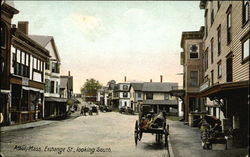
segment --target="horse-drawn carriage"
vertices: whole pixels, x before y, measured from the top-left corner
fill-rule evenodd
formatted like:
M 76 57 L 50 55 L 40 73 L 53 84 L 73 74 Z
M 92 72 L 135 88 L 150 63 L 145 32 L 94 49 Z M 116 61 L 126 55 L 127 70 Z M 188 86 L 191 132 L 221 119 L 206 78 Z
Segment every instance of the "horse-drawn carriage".
M 164 136 L 164 144 L 168 149 L 168 141 L 169 129 L 169 125 L 166 124 L 166 112 L 161 112 L 157 113 L 152 110 L 151 106 L 147 105 L 143 105 L 140 107 L 139 120 L 136 120 L 134 134 L 135 143 L 137 146 L 138 141 L 139 141 L 142 139 L 143 133 L 149 133 L 154 134 L 156 135 L 155 139 L 158 143 L 162 141 Z
M 95 114 L 98 115 L 98 110 L 97 105 L 92 104 L 90 107 L 89 114 L 89 115 L 93 115 L 93 113 L 97 113 Z

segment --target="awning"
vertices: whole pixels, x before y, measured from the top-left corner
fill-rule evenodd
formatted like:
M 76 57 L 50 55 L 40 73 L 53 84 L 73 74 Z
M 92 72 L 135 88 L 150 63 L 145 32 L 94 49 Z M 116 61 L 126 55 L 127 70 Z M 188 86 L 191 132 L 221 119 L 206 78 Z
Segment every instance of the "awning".
M 45 97 L 45 102 L 57 102 L 66 103 L 68 99 L 64 98 L 52 97 Z
M 22 89 L 27 90 L 31 90 L 37 92 L 44 93 L 44 90 L 39 89 L 30 87 L 22 86 Z
M 160 105 L 173 106 L 177 106 L 178 105 L 178 101 L 176 100 L 144 100 L 142 104 L 145 105 Z
M 217 84 L 207 88 L 207 89 L 204 90 L 200 92 L 200 96 L 203 97 L 224 97 L 222 96 L 226 94 L 225 93 L 239 90 L 244 89 L 246 89 L 247 90 L 249 86 L 249 81 L 241 81 L 237 82 L 229 82 L 221 84 Z

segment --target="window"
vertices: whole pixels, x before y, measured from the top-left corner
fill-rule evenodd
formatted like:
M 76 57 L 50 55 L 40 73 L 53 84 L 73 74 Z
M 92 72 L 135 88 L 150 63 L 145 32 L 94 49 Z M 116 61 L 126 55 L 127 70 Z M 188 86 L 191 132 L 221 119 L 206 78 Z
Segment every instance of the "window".
M 50 81 L 47 79 L 45 79 L 45 92 L 49 92 L 50 91 L 50 87 L 49 89 L 50 85 Z
M 138 92 L 138 98 L 141 98 L 141 94 L 142 96 L 141 92 Z
M 25 60 L 29 60 L 29 55 L 27 53 L 23 52 L 22 53 L 19 49 L 13 48 L 15 49 L 13 53 L 13 57 L 12 59 L 13 63 L 12 65 L 14 68 L 14 74 L 17 75 L 25 77 L 29 77 L 29 70 L 30 72 L 28 61 Z
M 249 44 L 250 46 L 250 39 L 249 38 L 243 42 L 242 47 L 242 59 L 243 61 L 247 61 L 249 58 L 249 50 L 250 52 L 249 48 L 250 50 Z
M 249 1 L 247 0 L 243 0 L 243 17 L 242 15 L 243 19 L 242 22 L 244 26 L 249 20 Z
M 227 82 L 232 82 L 233 80 L 233 72 L 232 67 L 233 69 L 232 65 L 233 65 L 232 53 L 229 53 L 231 54 L 227 57 L 226 64 L 226 78 Z
M 17 59 L 16 60 L 19 64 L 21 60 L 20 59 L 21 57 L 20 56 L 21 54 L 19 49 L 17 49 L 16 55 Z
M 208 68 L 208 48 L 207 48 L 204 54 L 204 70 L 206 71 Z
M 127 85 L 123 85 L 123 90 L 128 90 L 128 86 Z
M 169 94 L 167 92 L 165 95 L 164 93 L 164 98 L 165 100 L 169 100 Z
M 54 81 L 51 81 L 50 88 L 50 93 L 54 93 L 54 89 L 55 83 Z
M 190 86 L 198 86 L 198 71 L 191 71 L 190 74 Z
M 231 5 L 230 7 L 227 14 L 227 43 L 229 44 L 231 42 L 232 38 L 232 24 L 231 9 Z
M 48 70 L 50 69 L 50 63 L 51 62 L 47 61 L 45 66 L 47 67 L 45 67 L 47 71 Z
M 211 73 L 211 85 L 215 84 L 214 83 L 214 70 L 212 70 Z
M 56 93 L 58 93 L 59 85 L 58 87 L 58 82 L 56 80 Z
M 206 8 L 205 13 L 205 36 L 206 38 L 208 34 L 208 30 L 207 19 L 207 14 L 208 10 Z
M 153 93 L 146 93 L 146 99 L 148 100 L 149 99 L 153 99 Z
M 123 92 L 123 97 L 126 98 L 128 97 L 128 93 L 127 92 Z
M 211 15 L 211 27 L 214 21 L 214 10 L 212 8 Z
M 213 47 L 214 39 L 212 38 L 210 42 L 211 44 L 211 64 L 213 64 L 213 56 L 214 52 Z
M 196 58 L 200 57 L 198 55 L 199 50 L 199 46 L 197 45 L 190 45 L 189 50 L 190 55 L 190 59 Z
M 0 32 L 1 38 L 1 48 L 5 48 L 4 49 L 6 48 L 7 38 L 7 30 L 6 23 L 5 25 L 2 21 L 1 24 L 1 29 L 0 27 L 1 33 Z
M 219 0 L 217 2 L 218 11 L 219 10 L 221 3 L 221 1 Z
M 221 78 L 222 76 L 222 68 L 221 61 L 220 61 L 216 64 L 218 64 L 218 78 Z
M 221 27 L 220 25 L 217 29 L 217 36 L 218 40 L 217 38 L 218 50 L 218 57 L 220 55 L 221 51 Z

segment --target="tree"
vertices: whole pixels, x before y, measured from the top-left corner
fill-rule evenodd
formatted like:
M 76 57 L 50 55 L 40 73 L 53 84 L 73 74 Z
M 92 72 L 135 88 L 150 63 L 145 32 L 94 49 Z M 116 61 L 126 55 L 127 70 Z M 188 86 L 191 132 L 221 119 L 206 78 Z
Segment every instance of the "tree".
M 96 95 L 98 88 L 99 90 L 102 86 L 99 82 L 99 81 L 92 78 L 90 79 L 86 79 L 86 81 L 83 86 L 82 88 L 81 86 L 81 93 L 87 95 Z

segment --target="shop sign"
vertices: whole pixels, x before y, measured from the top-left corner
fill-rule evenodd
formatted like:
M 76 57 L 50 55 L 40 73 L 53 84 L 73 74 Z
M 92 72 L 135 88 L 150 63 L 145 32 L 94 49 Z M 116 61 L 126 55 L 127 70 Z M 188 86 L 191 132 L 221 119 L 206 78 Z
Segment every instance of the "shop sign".
M 28 86 L 29 84 L 29 78 L 22 78 L 22 85 Z

